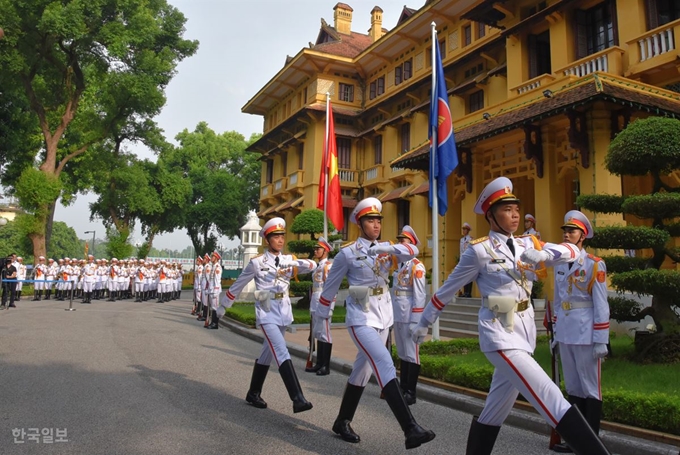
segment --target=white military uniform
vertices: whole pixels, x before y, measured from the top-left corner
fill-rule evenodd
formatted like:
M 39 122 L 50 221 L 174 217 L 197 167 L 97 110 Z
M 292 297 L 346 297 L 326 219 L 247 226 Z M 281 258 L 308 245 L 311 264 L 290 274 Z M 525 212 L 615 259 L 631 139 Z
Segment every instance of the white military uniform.
M 532 227 L 524 231 L 523 235 L 532 235 L 538 239 L 540 240 L 541 238 L 540 232 L 538 232 L 532 225 Z M 526 214 L 524 218 L 525 218 L 525 222 L 527 220 L 531 221 L 534 225 L 535 226 L 536 221 L 532 214 Z
M 324 318 L 318 315 L 319 300 L 333 262 L 327 258 L 320 260 L 312 275 L 312 293 L 310 301 L 310 312 L 313 323 L 313 337 L 318 340 L 327 343 L 332 343 L 332 337 L 330 327 L 330 318 Z M 331 306 L 331 314 L 335 304 L 334 300 Z
M 481 350 L 495 367 L 490 390 L 478 422 L 487 426 L 500 427 L 513 407 L 519 392 L 527 399 L 552 427 L 556 426 L 570 407 L 559 388 L 532 357 L 536 341 L 536 328 L 534 318 L 534 311 L 529 299 L 533 282 L 536 278 L 532 267 L 519 261 L 524 251 L 536 248 L 534 237 L 510 238 L 498 232 L 490 231 L 489 236 L 475 240 L 462 256 L 458 264 L 424 310 L 422 318 L 432 324 L 447 304 L 455 299 L 456 292 L 465 284 L 474 279 L 482 296 L 482 304 L 478 316 L 479 341 Z M 512 194 L 512 183 L 506 177 L 500 177 L 489 184 L 482 193 L 475 209 L 476 213 L 485 214 L 492 204 L 511 196 L 513 201 L 518 201 Z M 573 244 L 545 244 L 542 249 L 550 254 L 549 264 L 572 262 L 578 257 L 579 251 Z M 516 302 L 510 311 L 501 312 L 492 310 L 496 297 L 506 297 Z M 515 251 L 514 256 L 507 243 L 510 239 Z
M 231 306 L 241 291 L 251 280 L 255 280 L 255 286 L 258 291 L 269 291 L 269 295 L 263 296 L 263 300 L 256 300 L 255 304 L 256 324 L 264 333 L 265 338 L 260 355 L 257 362 L 262 365 L 270 365 L 273 357 L 278 366 L 290 357 L 284 338 L 285 328 L 293 322 L 292 308 L 289 295 L 290 280 L 298 273 L 309 273 L 317 266 L 315 262 L 307 259 L 297 260 L 294 256 L 282 254 L 276 255 L 267 250 L 265 253 L 252 259 L 226 293 L 227 307 Z M 280 268 L 275 264 L 297 261 L 297 267 Z
M 606 345 L 609 340 L 609 312 L 605 262 L 582 249 L 577 261 L 555 267 L 555 282 L 554 329 L 555 339 L 559 344 L 559 351 L 562 364 L 566 390 L 569 396 L 584 399 L 592 398 L 602 402 L 601 387 L 601 360 L 599 356 L 594 355 L 594 344 Z M 572 210 L 565 215 L 565 227 L 574 227 L 584 232 L 587 238 L 592 238 L 593 231 L 589 221 L 580 211 Z
M 16 268 L 17 270 L 17 276 L 16 291 L 19 296 L 22 291 L 23 285 L 23 281 L 26 280 L 27 273 L 27 269 L 23 262 L 17 262 Z
M 368 286 L 367 312 L 358 300 L 350 294 L 345 301 L 346 311 L 346 323 L 350 336 L 358 350 L 348 382 L 353 385 L 363 387 L 367 384 L 373 371 L 381 389 L 397 375 L 391 356 L 385 346 L 389 331 L 394 321 L 392 302 L 388 287 L 389 275 L 395 263 L 407 261 L 419 253 L 415 245 L 392 245 L 388 242 L 375 241 L 374 246 L 393 246 L 394 255 L 384 254 L 373 257 L 368 252 L 372 242 L 364 238 L 360 238 L 341 249 L 334 259 L 332 268 L 326 280 L 317 311 L 321 317 L 329 318 L 331 305 L 336 296 L 343 278 L 347 277 L 350 286 Z
M 400 264 L 398 269 L 393 273 L 393 285 L 392 292 L 394 319 L 394 333 L 399 359 L 420 365 L 418 345 L 413 341 L 410 335 L 410 325 L 418 323 L 427 302 L 427 287 L 426 270 L 424 264 L 417 259 L 413 258 Z
M 212 264 L 212 271 L 209 282 L 209 291 L 212 295 L 211 300 L 211 306 L 215 311 L 219 306 L 219 296 L 222 291 L 221 277 L 222 279 L 222 269 L 219 260 Z
M 46 278 L 47 266 L 43 262 L 39 262 L 35 267 L 34 274 L 35 284 L 34 289 L 40 292 L 45 289 L 45 282 Z M 44 261 L 44 257 L 40 256 L 39 261 Z

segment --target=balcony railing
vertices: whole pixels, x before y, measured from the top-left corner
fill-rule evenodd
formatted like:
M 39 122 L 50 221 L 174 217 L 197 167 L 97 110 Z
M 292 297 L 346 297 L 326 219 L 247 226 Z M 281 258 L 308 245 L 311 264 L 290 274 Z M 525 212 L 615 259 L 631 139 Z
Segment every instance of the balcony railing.
M 261 198 L 265 198 L 271 195 L 272 185 L 273 184 L 265 184 L 261 189 Z
M 383 165 L 381 164 L 368 169 L 364 171 L 364 184 L 369 183 L 373 180 L 382 179 L 383 177 Z
M 541 75 L 523 83 L 523 84 L 513 89 L 516 90 L 517 94 L 520 95 L 532 91 L 541 87 L 549 84 L 555 80 L 554 76 L 550 74 L 543 74 Z
M 652 69 L 657 69 L 661 66 L 671 64 L 677 57 L 676 49 L 680 49 L 680 19 L 649 31 L 628 42 L 629 66 L 626 76 Z
M 617 46 L 613 46 L 579 60 L 562 69 L 558 70 L 557 73 L 561 73 L 565 76 L 571 76 L 582 77 L 595 72 L 605 72 L 617 75 L 622 75 L 622 69 L 621 58 L 623 54 L 623 49 Z
M 303 172 L 302 170 L 298 170 L 288 176 L 288 188 L 293 188 L 302 186 L 303 182 Z
M 640 57 L 639 61 L 644 61 L 675 49 L 674 27 L 669 27 L 655 32 L 651 35 L 642 37 L 637 40 L 638 42 Z
M 338 172 L 340 179 L 341 182 L 352 183 L 358 183 L 358 172 L 353 170 L 345 169 L 339 169 Z
M 286 185 L 287 177 L 282 177 L 282 178 L 274 182 L 274 189 L 273 194 L 277 194 L 286 189 Z

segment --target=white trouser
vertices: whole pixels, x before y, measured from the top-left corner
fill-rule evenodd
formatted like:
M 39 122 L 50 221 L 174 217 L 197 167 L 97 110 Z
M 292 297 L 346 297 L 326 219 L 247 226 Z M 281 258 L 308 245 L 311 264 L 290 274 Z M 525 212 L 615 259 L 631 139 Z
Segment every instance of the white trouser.
M 601 388 L 601 359 L 593 359 L 593 345 L 574 345 L 559 343 L 559 353 L 561 360 L 564 378 L 565 387 L 568 395 L 584 398 L 593 398 L 602 401 Z
M 44 284 L 44 289 L 47 290 L 51 290 L 54 283 L 52 282 L 55 280 L 55 276 L 46 276 L 46 280 Z
M 37 291 L 43 291 L 41 290 L 45 289 L 45 283 L 44 278 L 39 278 L 41 279 L 37 279 L 34 284 L 34 289 Z
M 318 316 L 316 312 L 312 312 L 311 314 L 313 322 L 313 337 L 319 341 L 327 343 L 332 343 L 332 337 L 330 327 L 330 318 L 325 318 Z
M 17 292 L 18 292 L 22 291 L 23 283 L 24 282 L 20 281 L 19 280 L 16 284 L 16 288 L 15 288 Z M 21 278 L 21 280 L 25 279 L 23 278 Z
M 117 290 L 117 282 L 113 280 L 109 280 L 107 284 L 109 285 L 107 287 L 110 292 L 113 292 Z
M 410 332 L 410 323 L 394 322 L 393 335 L 397 349 L 398 356 L 401 360 L 420 365 L 419 352 L 419 345 L 413 341 Z
M 391 355 L 385 346 L 389 331 L 389 329 L 378 329 L 368 326 L 350 326 L 348 329 L 349 334 L 358 350 L 348 382 L 353 385 L 365 387 L 369 380 L 372 372 L 375 374 L 378 384 L 381 389 L 392 380 L 396 378 L 396 370 Z
M 136 281 L 135 284 L 135 291 L 136 293 L 140 293 L 144 291 L 144 282 L 142 281 Z
M 532 404 L 535 409 L 539 412 L 551 427 L 556 427 L 559 422 L 572 405 L 564 398 L 561 391 L 529 353 L 522 350 L 514 349 L 484 353 L 495 368 L 489 393 L 482 411 L 478 419 L 479 423 L 492 426 L 501 426 L 512 408 L 519 393 Z
M 278 367 L 279 366 L 291 357 L 287 348 L 284 336 L 286 327 L 273 324 L 261 324 L 260 327 L 264 335 L 264 340 L 260 354 L 257 363 L 263 365 L 270 365 L 273 358 Z
M 86 292 L 92 292 L 95 284 L 95 282 L 90 280 L 85 280 L 83 283 L 83 291 Z

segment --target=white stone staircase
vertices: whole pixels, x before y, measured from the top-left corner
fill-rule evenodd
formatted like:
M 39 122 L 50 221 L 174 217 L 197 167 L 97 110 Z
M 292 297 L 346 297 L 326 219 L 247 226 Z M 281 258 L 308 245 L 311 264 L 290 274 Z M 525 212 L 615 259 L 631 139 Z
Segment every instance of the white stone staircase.
M 440 336 L 444 338 L 470 338 L 478 336 L 478 313 L 481 303 L 481 298 L 462 298 L 458 297 L 455 303 L 451 303 L 446 306 L 440 316 L 439 321 L 439 328 Z M 545 310 L 535 310 L 535 321 L 538 335 L 545 334 L 546 330 L 543 326 L 543 322 Z

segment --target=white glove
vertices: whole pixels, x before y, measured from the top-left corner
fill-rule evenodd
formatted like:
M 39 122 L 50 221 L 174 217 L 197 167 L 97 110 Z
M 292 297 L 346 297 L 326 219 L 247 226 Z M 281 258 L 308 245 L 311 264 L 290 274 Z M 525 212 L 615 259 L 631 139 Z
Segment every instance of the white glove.
M 217 318 L 220 319 L 224 316 L 226 309 L 224 306 L 220 305 L 216 310 Z
M 527 249 L 522 253 L 520 257 L 521 261 L 529 264 L 534 265 L 547 260 L 551 258 L 548 252 L 541 250 L 531 249 Z
M 297 260 L 281 260 L 279 264 L 279 268 L 285 268 L 296 267 L 299 265 Z
M 598 359 L 602 359 L 606 357 L 608 353 L 607 345 L 604 343 L 595 343 L 593 349 L 593 358 L 597 360 Z
M 222 294 L 221 293 L 218 301 L 220 306 L 225 308 L 229 308 L 233 305 L 234 301 L 229 299 L 227 296 L 226 292 Z
M 421 319 L 419 323 L 410 325 L 410 329 L 411 337 L 414 342 L 419 345 L 423 343 L 426 336 L 427 336 L 429 329 L 429 323 L 425 319 Z
M 558 352 L 559 343 L 554 337 L 550 345 L 551 351 L 554 355 L 555 354 Z
M 368 249 L 368 254 L 369 256 L 374 257 L 380 254 L 393 254 L 394 252 L 394 246 L 392 245 L 382 245 L 378 244 Z

